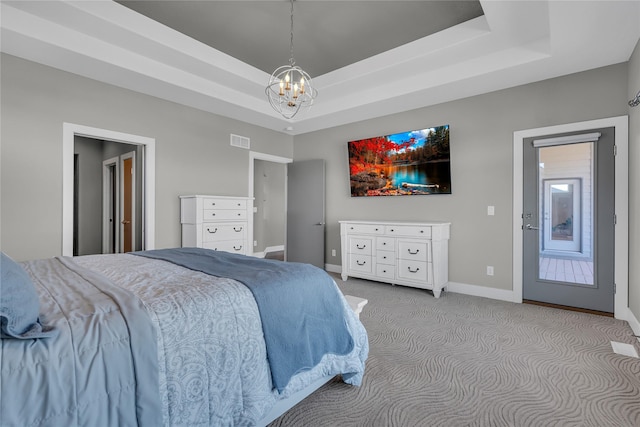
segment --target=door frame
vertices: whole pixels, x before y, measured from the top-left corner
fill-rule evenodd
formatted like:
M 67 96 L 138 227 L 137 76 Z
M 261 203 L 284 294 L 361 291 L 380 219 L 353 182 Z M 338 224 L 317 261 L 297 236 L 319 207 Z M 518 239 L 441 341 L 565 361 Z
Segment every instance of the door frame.
M 155 248 L 155 139 L 147 137 L 64 122 L 63 126 L 62 157 L 62 256 L 73 256 L 73 200 L 74 178 L 73 167 L 75 136 L 81 136 L 96 139 L 144 146 L 143 176 L 143 183 L 142 188 L 144 225 L 142 231 L 144 244 L 143 249 L 148 250 Z
M 118 216 L 120 211 L 120 202 L 119 197 L 114 197 L 114 193 L 117 189 L 111 187 L 119 187 L 120 183 L 120 178 L 119 169 L 120 171 L 119 157 L 113 157 L 103 161 L 103 216 L 102 227 L 103 225 L 102 250 L 103 254 L 112 253 L 116 253 L 120 245 L 119 232 L 120 228 L 115 224 L 119 218 L 111 218 L 110 204 L 113 199 L 115 205 L 113 208 Z M 114 251 L 111 253 L 110 236 L 110 229 L 112 226 L 115 242 Z M 115 176 L 115 185 L 113 185 L 112 177 Z M 113 221 L 113 224 L 109 221 Z
M 616 149 L 615 164 L 615 214 L 616 218 L 615 235 L 615 275 L 614 318 L 625 320 L 629 317 L 628 300 L 628 269 L 629 261 L 628 244 L 629 214 L 628 189 L 629 185 L 628 172 L 628 116 L 613 117 L 525 130 L 514 132 L 513 137 L 513 256 L 512 264 L 513 274 L 513 302 L 522 303 L 523 289 L 523 237 L 522 233 L 523 193 L 523 144 L 525 138 L 532 138 L 555 134 L 585 131 L 589 129 L 615 127 L 615 145 Z
M 254 198 L 255 196 L 254 192 L 255 164 L 255 160 L 260 160 L 284 164 L 292 163 L 294 159 L 253 151 L 249 151 L 249 165 L 248 192 L 248 196 Z M 248 223 L 251 247 L 251 252 L 253 255 L 253 237 L 254 215 L 251 214 Z M 284 184 L 285 214 L 287 211 L 287 202 L 288 198 L 287 189 L 287 181 L 285 178 Z M 287 229 L 287 225 L 286 214 L 284 219 L 285 223 L 284 226 L 285 234 L 284 238 L 285 246 L 285 255 L 286 253 Z
M 120 222 L 119 227 L 122 238 L 120 242 L 119 252 L 124 253 L 125 251 L 125 225 L 121 222 L 124 218 L 125 200 L 125 181 L 124 174 L 125 172 L 124 161 L 128 159 L 132 160 L 131 169 L 132 172 L 131 185 L 131 245 L 132 251 L 135 251 L 136 243 L 137 226 L 136 221 L 136 181 L 137 177 L 136 164 L 136 151 L 131 151 L 119 156 L 120 172 L 120 186 L 119 190 L 120 204 L 119 218 Z

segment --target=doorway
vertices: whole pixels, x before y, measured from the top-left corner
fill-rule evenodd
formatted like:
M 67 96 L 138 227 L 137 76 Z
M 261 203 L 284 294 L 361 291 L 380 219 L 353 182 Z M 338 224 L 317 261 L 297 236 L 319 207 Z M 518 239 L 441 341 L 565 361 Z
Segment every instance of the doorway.
M 286 241 L 287 225 L 286 221 L 287 203 L 287 191 L 286 170 L 287 164 L 291 163 L 292 159 L 251 151 L 249 169 L 249 197 L 254 197 L 254 212 L 250 219 L 250 230 L 253 242 L 253 256 L 280 259 L 286 259 Z
M 97 140 L 129 144 L 142 147 L 141 154 L 142 160 L 140 174 L 142 180 L 139 195 L 141 202 L 140 214 L 142 218 L 140 243 L 143 249 L 155 249 L 155 139 L 113 131 L 68 123 L 63 123 L 63 156 L 62 167 L 63 171 L 62 212 L 62 256 L 73 256 L 74 226 L 75 218 L 80 216 L 74 214 L 74 154 L 76 137 L 84 137 Z M 99 234 L 95 241 L 102 243 L 101 213 L 98 213 L 98 226 L 92 228 L 99 230 Z M 100 199 L 103 192 L 99 189 L 95 192 Z M 93 206 L 102 206 L 101 199 Z M 98 175 L 102 176 L 102 172 L 98 166 Z M 101 253 L 101 246 L 96 253 Z
M 615 191 L 614 128 L 610 127 L 567 134 L 541 136 L 523 139 L 523 169 L 524 173 L 523 194 L 523 300 L 550 304 L 605 313 L 614 313 L 614 195 Z
M 584 130 L 606 128 L 610 127 L 614 129 L 614 142 L 616 151 L 614 176 L 615 182 L 614 196 L 612 202 L 615 225 L 613 233 L 614 237 L 614 286 L 615 290 L 614 299 L 614 318 L 625 319 L 628 312 L 628 152 L 628 116 L 616 117 L 526 130 L 514 132 L 513 159 L 513 276 L 513 302 L 523 302 L 523 255 L 525 231 L 527 223 L 532 227 L 537 226 L 525 217 L 523 186 L 524 182 L 523 159 L 524 139 L 529 138 L 536 139 L 542 137 L 552 135 L 584 133 Z

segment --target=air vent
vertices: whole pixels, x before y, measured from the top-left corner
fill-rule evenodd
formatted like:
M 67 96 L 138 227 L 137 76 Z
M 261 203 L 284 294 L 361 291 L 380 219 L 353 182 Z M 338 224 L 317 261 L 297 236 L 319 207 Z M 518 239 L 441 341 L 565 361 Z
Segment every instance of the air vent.
M 230 142 L 231 146 L 247 149 L 250 149 L 250 138 L 237 135 L 233 134 L 230 134 Z

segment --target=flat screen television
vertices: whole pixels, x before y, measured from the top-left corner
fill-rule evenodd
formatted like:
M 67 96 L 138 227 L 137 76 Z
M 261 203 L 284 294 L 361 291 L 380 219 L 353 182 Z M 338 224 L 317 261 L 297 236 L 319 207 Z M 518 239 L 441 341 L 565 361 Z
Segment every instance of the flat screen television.
M 438 194 L 451 194 L 451 183 L 449 137 L 449 124 L 435 127 L 352 141 L 348 142 L 351 197 L 423 195 Z

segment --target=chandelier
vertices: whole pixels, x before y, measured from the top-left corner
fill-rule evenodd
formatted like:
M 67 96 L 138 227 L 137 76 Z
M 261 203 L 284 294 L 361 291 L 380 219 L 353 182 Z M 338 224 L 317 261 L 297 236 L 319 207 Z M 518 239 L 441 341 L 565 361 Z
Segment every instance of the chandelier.
M 302 110 L 308 110 L 312 105 L 317 94 L 316 90 L 313 86 L 309 74 L 295 64 L 293 56 L 293 0 L 291 0 L 291 20 L 290 43 L 290 55 L 289 64 L 280 67 L 275 70 L 271 76 L 265 91 L 271 105 L 277 112 L 287 119 L 291 119 Z

